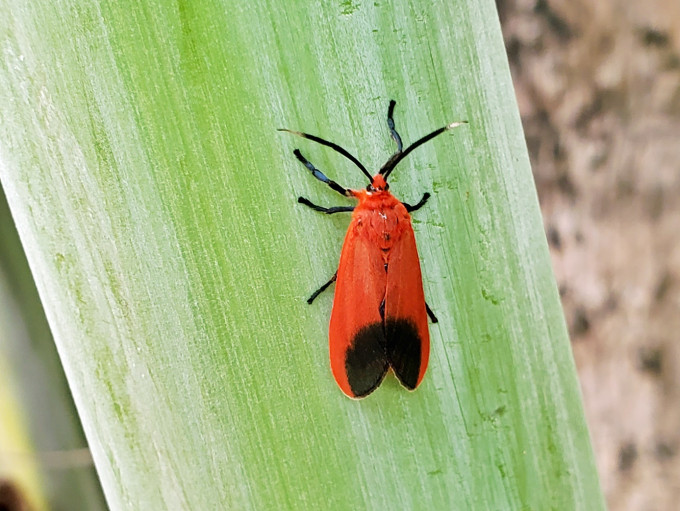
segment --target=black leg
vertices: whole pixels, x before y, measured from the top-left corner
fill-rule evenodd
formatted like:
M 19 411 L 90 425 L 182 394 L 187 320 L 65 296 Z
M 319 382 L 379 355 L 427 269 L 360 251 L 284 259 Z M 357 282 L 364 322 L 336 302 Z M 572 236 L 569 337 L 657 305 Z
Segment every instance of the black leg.
M 310 171 L 315 178 L 322 182 L 326 184 L 335 191 L 345 196 L 349 196 L 348 190 L 338 184 L 334 181 L 328 178 L 319 170 L 302 155 L 300 151 L 297 148 L 294 153 L 298 160 L 304 164 Z
M 438 323 L 438 319 L 437 318 L 434 314 L 433 312 L 427 304 L 426 302 L 426 310 L 428 315 L 433 323 Z
M 342 212 L 350 212 L 354 210 L 354 206 L 341 206 L 326 208 L 315 204 L 303 197 L 299 197 L 298 202 L 307 206 L 314 210 L 319 211 L 326 214 L 330 214 Z
M 311 304 L 317 296 L 323 292 L 326 289 L 334 282 L 336 281 L 337 277 L 337 271 L 331 278 L 330 280 L 323 285 L 312 294 L 307 301 L 308 304 Z
M 402 141 L 399 135 L 396 130 L 393 118 L 393 114 L 396 103 L 394 100 L 391 100 L 389 104 L 388 111 L 387 121 L 391 136 L 395 141 L 397 145 L 397 153 L 401 153 L 403 148 Z
M 418 203 L 414 205 L 411 205 L 407 203 L 402 203 L 406 208 L 409 213 L 417 210 L 424 206 L 430 196 L 430 194 L 426 192 Z

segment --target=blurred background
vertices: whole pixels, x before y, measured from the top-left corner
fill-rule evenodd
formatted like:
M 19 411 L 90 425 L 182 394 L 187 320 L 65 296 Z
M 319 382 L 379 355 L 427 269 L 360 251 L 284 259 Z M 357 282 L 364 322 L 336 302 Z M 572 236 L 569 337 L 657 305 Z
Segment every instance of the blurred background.
M 676 0 L 597 0 L 497 0 L 499 12 L 553 260 L 579 374 L 587 418 L 605 496 L 611 510 L 676 510 L 680 501 L 680 240 L 680 2 Z
M 605 495 L 611 510 L 675 510 L 680 496 L 680 243 L 680 1 L 587 0 L 497 0 L 500 17 L 554 264 L 579 373 L 587 417 Z M 23 509 L 17 489 L 5 481 L 18 478 L 32 495 L 43 495 L 36 508 L 71 509 L 73 495 L 79 495 L 80 509 L 106 509 L 98 485 L 51 338 L 4 199 L 0 195 L 0 334 L 3 340 L 0 363 L 0 509 Z
M 0 511 L 74 511 L 79 510 L 96 511 L 107 509 L 104 500 L 87 445 L 44 312 L 3 192 L 0 187 Z M 30 494 L 30 507 L 25 498 Z

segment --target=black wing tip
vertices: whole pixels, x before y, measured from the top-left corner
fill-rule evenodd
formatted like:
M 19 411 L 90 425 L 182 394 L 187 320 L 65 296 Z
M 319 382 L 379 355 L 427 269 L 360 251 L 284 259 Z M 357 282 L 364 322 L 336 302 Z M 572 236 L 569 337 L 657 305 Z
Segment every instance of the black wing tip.
M 386 369 L 379 379 L 372 385 L 366 388 L 356 392 L 354 387 L 351 387 L 353 394 L 345 394 L 350 398 L 354 400 L 359 400 L 364 398 L 368 396 L 374 392 L 382 383 L 388 373 L 388 369 Z
M 420 383 L 416 378 L 416 382 L 408 382 L 401 378 L 399 374 L 392 368 L 396 378 L 402 386 L 410 392 L 412 392 L 416 390 Z
M 370 395 L 380 387 L 389 371 L 391 369 L 400 385 L 409 392 L 414 392 L 419 387 L 421 382 L 417 381 L 413 384 L 403 380 L 400 377 L 391 366 L 389 368 L 375 384 L 360 392 L 355 392 L 354 388 L 352 388 L 353 395 L 345 393 L 346 396 L 353 400 L 357 401 L 365 398 Z
M 368 325 L 357 332 L 346 354 L 344 368 L 350 392 L 345 392 L 351 399 L 362 399 L 376 390 L 381 384 L 390 369 L 403 387 L 412 392 L 420 385 L 420 374 L 423 363 L 428 364 L 421 355 L 422 340 L 414 323 L 407 319 L 388 319 L 385 323 L 379 322 Z
M 367 396 L 380 385 L 389 369 L 389 365 L 385 350 L 385 340 L 382 322 L 375 322 L 361 328 L 354 336 L 345 354 L 344 369 L 349 387 L 354 398 L 358 399 Z
M 414 322 L 409 319 L 401 319 L 388 318 L 385 324 L 385 333 L 387 341 L 386 357 L 395 375 L 402 385 L 412 391 L 418 386 L 421 369 L 423 363 L 421 350 L 423 342 L 419 334 L 418 329 Z

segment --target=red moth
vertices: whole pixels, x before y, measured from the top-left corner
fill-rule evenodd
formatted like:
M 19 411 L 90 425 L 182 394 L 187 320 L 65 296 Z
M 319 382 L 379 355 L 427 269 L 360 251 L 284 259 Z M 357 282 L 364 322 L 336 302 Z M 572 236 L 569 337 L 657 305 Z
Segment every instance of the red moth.
M 416 243 L 409 213 L 422 207 L 430 197 L 427 192 L 416 205 L 401 202 L 390 193 L 387 179 L 396 166 L 414 149 L 442 133 L 467 121 L 451 123 L 419 139 L 405 149 L 394 125 L 393 113 L 396 102 L 391 100 L 388 107 L 387 124 L 398 149 L 373 178 L 360 161 L 342 147 L 313 135 L 286 129 L 282 130 L 332 148 L 353 162 L 371 182 L 365 189 L 357 190 L 348 189 L 329 179 L 296 149 L 294 154 L 316 178 L 344 196 L 359 200 L 356 206 L 321 207 L 302 197 L 297 201 L 315 210 L 328 214 L 352 211 L 352 217 L 344 242 L 337 272 L 308 299 L 308 304 L 335 281 L 336 288 L 329 330 L 330 358 L 332 372 L 342 391 L 351 398 L 362 398 L 377 388 L 390 368 L 406 389 L 413 390 L 421 383 L 427 367 L 430 347 L 427 317 L 437 320 L 425 301 Z

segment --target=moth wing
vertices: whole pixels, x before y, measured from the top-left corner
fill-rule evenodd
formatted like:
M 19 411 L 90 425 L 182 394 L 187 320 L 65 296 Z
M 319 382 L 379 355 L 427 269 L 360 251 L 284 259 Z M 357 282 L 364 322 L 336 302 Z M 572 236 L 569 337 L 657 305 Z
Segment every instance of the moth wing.
M 387 274 L 387 282 L 385 300 L 385 330 L 387 359 L 395 374 L 402 384 L 410 390 L 415 389 L 421 382 L 428 364 L 430 345 L 427 313 L 418 254 L 413 230 L 410 225 L 403 232 L 391 250 Z
M 333 374 L 340 388 L 350 397 L 357 398 L 366 396 L 379 386 L 389 367 L 385 350 L 385 339 L 380 307 L 385 295 L 386 285 L 386 273 L 380 248 L 357 234 L 353 220 L 346 235 L 341 254 L 337 276 L 335 294 L 329 329 L 330 361 Z

